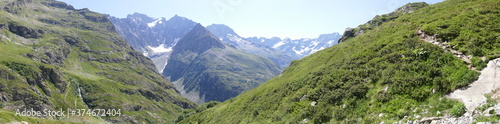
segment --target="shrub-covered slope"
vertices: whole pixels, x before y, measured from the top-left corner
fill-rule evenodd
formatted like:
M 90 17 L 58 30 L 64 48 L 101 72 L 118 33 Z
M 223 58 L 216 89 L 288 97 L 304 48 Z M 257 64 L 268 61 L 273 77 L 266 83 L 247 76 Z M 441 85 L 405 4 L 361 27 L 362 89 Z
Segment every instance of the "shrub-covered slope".
M 379 123 L 383 121 L 387 123 L 406 119 L 410 120 L 447 115 L 460 116 L 463 112 L 463 104 L 456 101 L 445 98 L 444 94 L 469 84 L 478 78 L 478 72 L 469 69 L 466 62 L 447 52 L 438 46 L 419 39 L 417 30 L 421 29 L 428 34 L 435 34 L 442 42 L 451 44 L 449 49 L 457 49 L 464 52 L 466 56 L 483 57 L 489 60 L 499 54 L 500 36 L 500 0 L 448 0 L 443 2 L 428 6 L 422 3 L 409 4 L 388 15 L 378 16 L 366 24 L 360 26 L 354 32 L 362 31 L 353 36 L 344 38 L 342 43 L 318 52 L 292 63 L 283 73 L 258 87 L 211 108 L 193 115 L 181 121 L 181 123 L 296 123 L 304 122 L 313 123 Z M 479 66 L 484 60 L 479 59 L 475 61 Z
M 105 15 L 100 14 L 84 9 L 75 9 L 70 5 L 52 0 L 0 0 L 0 109 L 0 123 L 8 123 L 12 121 L 25 121 L 26 117 L 14 117 L 14 110 L 33 109 L 37 111 L 66 109 L 121 109 L 121 116 L 104 117 L 100 118 L 87 116 L 81 117 L 45 117 L 43 118 L 65 121 L 96 123 L 100 121 L 117 122 L 165 122 L 174 121 L 183 109 L 195 107 L 194 103 L 180 96 L 178 92 L 170 82 L 159 74 L 151 61 L 132 49 L 116 32 L 113 26 Z

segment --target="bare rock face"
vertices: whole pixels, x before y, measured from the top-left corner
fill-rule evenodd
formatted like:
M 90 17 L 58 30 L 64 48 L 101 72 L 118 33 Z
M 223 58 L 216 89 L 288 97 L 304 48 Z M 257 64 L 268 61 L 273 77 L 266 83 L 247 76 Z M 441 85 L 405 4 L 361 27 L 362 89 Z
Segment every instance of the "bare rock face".
M 42 30 L 34 29 L 24 26 L 21 25 L 16 23 L 11 23 L 8 25 L 9 31 L 25 38 L 39 38 L 43 36 L 44 32 Z
M 355 37 L 364 33 L 364 30 L 363 30 L 359 28 L 347 28 L 342 36 L 339 40 L 339 43 L 343 42 L 348 39 L 354 37 Z
M 50 2 L 42 2 L 43 5 L 50 6 L 54 7 L 59 8 L 70 10 L 75 10 L 75 8 L 71 5 L 69 5 L 63 2 L 56 1 L 52 1 Z

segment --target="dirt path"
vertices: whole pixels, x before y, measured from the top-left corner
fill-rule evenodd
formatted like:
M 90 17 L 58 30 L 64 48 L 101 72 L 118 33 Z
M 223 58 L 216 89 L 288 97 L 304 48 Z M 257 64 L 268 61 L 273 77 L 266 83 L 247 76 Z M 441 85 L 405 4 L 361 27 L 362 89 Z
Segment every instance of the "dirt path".
M 456 90 L 447 96 L 449 98 L 457 99 L 462 101 L 465 105 L 468 111 L 469 112 L 473 112 L 474 109 L 479 106 L 485 103 L 486 103 L 486 99 L 483 94 L 490 93 L 494 90 L 500 88 L 500 73 L 500 62 L 500 58 L 496 59 L 491 61 L 490 60 L 487 67 L 482 70 L 478 80 L 474 82 L 470 85 L 467 87 L 460 89 Z

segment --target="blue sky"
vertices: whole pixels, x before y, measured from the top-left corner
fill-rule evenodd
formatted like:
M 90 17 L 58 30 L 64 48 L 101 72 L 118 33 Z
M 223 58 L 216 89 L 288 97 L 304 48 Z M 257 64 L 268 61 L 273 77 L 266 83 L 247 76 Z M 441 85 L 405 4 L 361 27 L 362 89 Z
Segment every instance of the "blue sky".
M 186 17 L 205 26 L 212 24 L 226 24 L 232 28 L 240 35 L 246 37 L 256 36 L 269 37 L 312 38 L 318 37 L 321 34 L 337 32 L 342 34 L 346 27 L 355 27 L 368 21 L 376 15 L 389 13 L 401 6 L 411 2 L 425 2 L 433 4 L 444 0 L 118 0 L 59 0 L 72 5 L 76 8 L 88 8 L 93 11 L 123 18 L 127 15 L 136 12 L 142 13 L 152 17 L 164 17 L 169 18 L 175 15 Z

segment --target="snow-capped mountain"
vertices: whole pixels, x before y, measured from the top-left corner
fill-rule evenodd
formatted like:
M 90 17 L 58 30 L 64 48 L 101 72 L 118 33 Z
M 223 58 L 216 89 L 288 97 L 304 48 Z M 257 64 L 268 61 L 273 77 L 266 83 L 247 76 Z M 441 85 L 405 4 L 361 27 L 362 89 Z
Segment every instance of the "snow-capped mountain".
M 116 29 L 119 34 L 126 39 L 129 44 L 136 50 L 142 53 L 146 56 L 153 60 L 157 69 L 162 73 L 168 61 L 173 46 L 188 32 L 194 27 L 197 23 L 193 21 L 186 18 L 175 15 L 175 16 L 167 20 L 166 18 L 153 18 L 143 14 L 137 13 L 133 13 L 135 14 L 128 15 L 127 18 L 123 18 L 109 17 Z
M 252 42 L 240 36 L 236 33 L 235 34 L 234 30 L 227 26 L 222 24 L 214 24 L 206 27 L 210 31 L 222 41 L 237 48 L 241 49 L 249 53 L 251 53 L 271 59 L 272 61 L 282 69 L 287 68 L 290 63 L 293 60 L 300 59 L 297 57 L 293 57 L 284 53 L 284 52 L 280 51 L 264 45 Z
M 112 21 L 120 35 L 125 38 L 134 49 L 142 53 L 146 56 L 152 59 L 161 74 L 167 63 L 173 48 L 178 41 L 197 24 L 196 22 L 176 15 L 168 20 L 165 18 L 153 18 L 143 14 L 135 13 L 134 14 L 128 15 L 127 18 L 120 18 L 110 17 L 111 22 Z M 324 49 L 336 44 L 341 35 L 339 33 L 325 34 L 321 35 L 317 38 L 312 39 L 306 38 L 292 40 L 288 38 L 283 39 L 275 37 L 271 38 L 257 37 L 244 38 L 238 35 L 234 30 L 227 26 L 222 24 L 215 24 L 205 27 L 222 41 L 246 52 L 262 56 L 271 60 L 282 69 L 286 68 L 290 64 L 292 60 L 298 60 L 317 51 Z
M 296 60 L 315 51 L 328 47 L 335 43 L 337 36 L 329 37 L 323 34 L 321 38 L 305 40 L 275 39 L 265 39 L 254 41 L 240 36 L 228 26 L 217 24 L 211 25 L 206 28 L 199 24 L 186 18 L 177 15 L 167 20 L 166 18 L 152 18 L 142 14 L 136 13 L 124 18 L 109 17 L 115 26 L 117 31 L 136 50 L 142 53 L 153 61 L 157 69 L 164 76 L 173 81 L 181 95 L 197 103 L 201 103 L 211 101 L 223 101 L 233 97 L 244 91 L 248 90 L 255 87 L 277 75 L 282 70 L 290 64 L 292 60 Z
M 271 60 L 265 57 L 246 52 L 244 50 L 223 42 L 216 36 L 200 24 L 197 23 L 183 17 L 175 16 L 169 19 L 161 18 L 152 18 L 142 14 L 135 13 L 123 19 L 110 17 L 117 30 L 132 46 L 136 50 L 142 53 L 153 61 L 159 73 L 168 78 L 172 81 L 181 95 L 199 104 L 210 101 L 223 101 L 233 97 L 244 91 L 251 89 L 279 74 L 281 68 Z M 233 40 L 241 43 L 242 39 L 238 37 L 229 37 Z M 233 31 L 232 36 L 238 36 Z M 244 47 L 249 49 L 251 45 Z M 244 42 L 251 44 L 248 40 Z
M 277 37 L 270 38 L 260 37 L 255 37 L 245 38 L 248 40 L 254 43 L 264 45 L 283 52 L 291 56 L 301 58 L 311 54 L 318 51 L 332 46 L 338 43 L 338 39 L 342 36 L 338 33 L 332 33 L 330 34 L 323 34 L 318 37 L 313 39 L 309 38 L 294 39 L 286 38 L 282 39 Z

